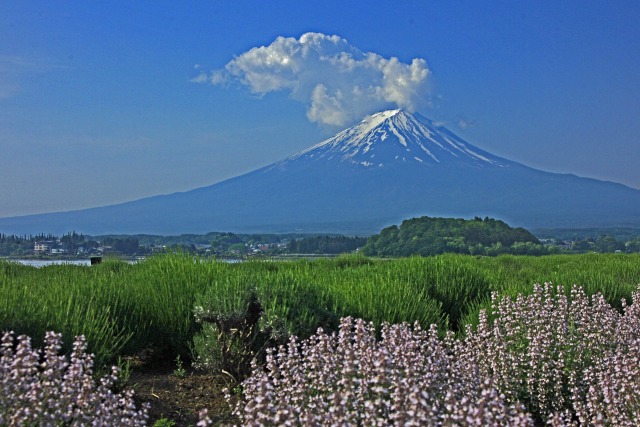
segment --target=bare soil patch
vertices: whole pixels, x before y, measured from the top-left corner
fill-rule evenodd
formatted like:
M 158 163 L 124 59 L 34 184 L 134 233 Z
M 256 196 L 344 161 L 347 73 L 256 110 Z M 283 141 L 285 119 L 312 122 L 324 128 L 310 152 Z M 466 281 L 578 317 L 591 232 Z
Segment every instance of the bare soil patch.
M 224 391 L 230 384 L 229 380 L 224 375 L 208 373 L 186 368 L 183 375 L 177 374 L 175 368 L 167 366 L 146 366 L 139 360 L 131 362 L 131 374 L 125 387 L 135 390 L 135 398 L 138 406 L 147 401 L 150 405 L 149 414 L 149 425 L 153 425 L 156 421 L 163 418 L 175 422 L 174 427 L 195 426 L 198 420 L 198 414 L 205 407 L 214 425 L 227 425 L 236 424 L 238 420 L 231 415 L 231 407 L 224 396 Z

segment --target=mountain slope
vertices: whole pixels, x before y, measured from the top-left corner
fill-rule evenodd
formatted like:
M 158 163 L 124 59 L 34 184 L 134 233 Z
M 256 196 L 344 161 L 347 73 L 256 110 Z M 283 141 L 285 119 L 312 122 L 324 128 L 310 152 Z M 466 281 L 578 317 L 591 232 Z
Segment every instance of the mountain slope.
M 413 216 L 495 217 L 517 226 L 540 227 L 640 226 L 640 191 L 615 183 L 539 171 L 485 152 L 421 116 L 394 110 L 379 113 L 323 142 L 264 168 L 209 186 L 186 192 L 148 198 L 123 204 L 77 211 L 0 219 L 0 231 L 8 234 L 48 232 L 60 234 L 73 230 L 89 234 L 130 233 L 176 234 L 189 232 L 200 233 L 212 231 L 259 232 L 335 232 L 365 234 L 377 232 L 383 227 Z

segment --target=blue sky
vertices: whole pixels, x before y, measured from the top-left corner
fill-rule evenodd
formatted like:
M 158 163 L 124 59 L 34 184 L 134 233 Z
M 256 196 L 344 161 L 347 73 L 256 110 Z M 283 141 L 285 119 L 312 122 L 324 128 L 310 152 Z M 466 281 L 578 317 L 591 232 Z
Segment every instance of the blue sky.
M 394 2 L 321 1 L 84 2 L 8 1 L 0 3 L 0 217 L 99 206 L 204 186 L 256 169 L 323 140 L 380 108 L 405 107 L 441 122 L 469 142 L 491 153 L 544 170 L 611 180 L 640 189 L 640 3 L 636 1 L 398 1 Z M 312 56 L 300 55 L 306 33 L 314 33 L 317 49 Z M 342 60 L 340 64 L 321 62 L 326 48 Z M 277 58 L 280 69 L 270 62 L 274 52 L 293 56 Z M 342 73 L 351 58 L 356 65 Z M 407 85 L 388 85 L 403 80 Z

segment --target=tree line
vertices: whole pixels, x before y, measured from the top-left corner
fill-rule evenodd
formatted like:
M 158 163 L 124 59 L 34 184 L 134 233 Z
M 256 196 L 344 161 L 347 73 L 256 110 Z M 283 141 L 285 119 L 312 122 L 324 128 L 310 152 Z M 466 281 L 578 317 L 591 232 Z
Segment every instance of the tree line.
M 363 237 L 332 236 L 320 235 L 299 239 L 294 239 L 290 241 L 287 248 L 290 253 L 307 254 L 339 254 L 348 252 L 352 252 L 365 245 L 368 239 Z
M 179 251 L 203 255 L 222 256 L 242 256 L 252 254 L 274 255 L 287 254 L 336 254 L 352 252 L 360 249 L 366 256 L 397 257 L 417 255 L 427 256 L 448 253 L 494 256 L 502 254 L 531 255 L 594 252 L 606 253 L 621 252 L 640 252 L 640 230 L 618 230 L 616 235 L 603 234 L 593 238 L 594 233 L 607 230 L 588 230 L 591 234 L 587 237 L 578 237 L 579 230 L 559 230 L 557 239 L 548 238 L 552 230 L 544 231 L 544 244 L 529 231 L 521 227 L 513 228 L 502 221 L 486 217 L 468 220 L 451 218 L 426 217 L 407 219 L 400 224 L 385 228 L 378 234 L 368 237 L 353 237 L 337 235 L 313 235 L 238 234 L 227 232 L 213 232 L 202 235 L 184 234 L 179 236 L 123 235 L 87 236 L 73 231 L 59 238 L 50 234 L 26 235 L 19 236 L 0 233 L 0 256 L 28 256 L 34 254 L 34 244 L 38 241 L 54 241 L 56 248 L 69 255 L 100 253 L 112 253 L 124 255 L 145 255 L 160 251 Z

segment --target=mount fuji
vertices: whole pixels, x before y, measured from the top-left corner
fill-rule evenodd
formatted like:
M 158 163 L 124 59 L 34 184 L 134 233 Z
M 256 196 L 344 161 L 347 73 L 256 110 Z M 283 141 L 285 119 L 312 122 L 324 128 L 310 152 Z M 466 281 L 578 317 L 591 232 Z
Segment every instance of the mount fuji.
M 411 114 L 402 110 L 391 110 L 375 114 L 329 139 L 280 161 L 257 170 L 213 185 L 185 192 L 151 197 L 121 204 L 89 209 L 0 219 L 0 231 L 7 234 L 44 233 L 62 234 L 74 230 L 88 234 L 158 234 L 205 233 L 210 231 L 257 232 L 336 232 L 352 234 L 370 234 L 404 219 L 417 216 L 473 217 L 491 216 L 516 226 L 554 228 L 640 226 L 640 191 L 620 184 L 570 175 L 545 172 L 493 155 L 466 142 L 447 129 L 418 114 Z

